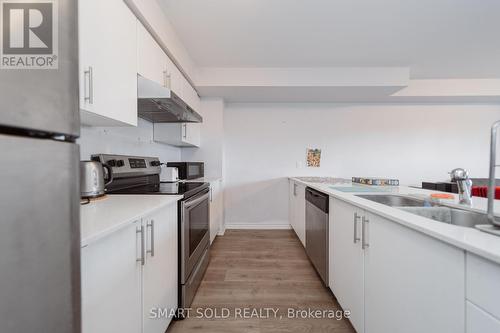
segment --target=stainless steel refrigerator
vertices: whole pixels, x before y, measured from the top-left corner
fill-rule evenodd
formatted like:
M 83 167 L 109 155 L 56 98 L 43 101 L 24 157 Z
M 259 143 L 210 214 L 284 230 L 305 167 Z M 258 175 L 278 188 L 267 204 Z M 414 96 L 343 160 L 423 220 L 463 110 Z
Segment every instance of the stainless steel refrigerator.
M 52 2 L 57 6 L 58 30 L 58 69 L 0 69 L 0 333 L 80 332 L 80 262 L 79 207 L 79 148 L 75 141 L 79 134 L 78 73 L 77 0 L 60 0 Z

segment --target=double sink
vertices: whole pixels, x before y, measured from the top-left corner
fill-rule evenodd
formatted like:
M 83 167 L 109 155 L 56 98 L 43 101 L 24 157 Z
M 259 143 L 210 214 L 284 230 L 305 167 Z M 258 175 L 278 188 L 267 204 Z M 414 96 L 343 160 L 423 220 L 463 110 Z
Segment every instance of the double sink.
M 473 228 L 477 225 L 485 224 L 489 224 L 489 222 L 486 214 L 450 207 L 427 200 L 414 198 L 401 195 L 387 194 L 389 195 L 356 195 L 359 197 L 405 211 L 440 222 L 459 226 Z

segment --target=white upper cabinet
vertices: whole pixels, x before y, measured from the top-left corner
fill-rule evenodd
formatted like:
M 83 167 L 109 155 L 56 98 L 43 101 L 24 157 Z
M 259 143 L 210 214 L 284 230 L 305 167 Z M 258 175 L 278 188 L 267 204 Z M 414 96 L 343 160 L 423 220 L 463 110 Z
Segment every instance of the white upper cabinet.
M 180 147 L 201 147 L 201 123 L 154 123 L 154 141 L 168 144 Z
M 80 101 L 81 119 L 84 124 L 99 126 L 116 126 L 137 125 L 137 53 L 136 18 L 122 0 L 79 0 L 79 59 Z
M 140 21 L 137 21 L 137 70 L 138 74 L 163 86 L 168 86 L 167 60 L 167 56 L 161 48 L 142 24 Z
M 190 83 L 186 80 L 184 80 L 183 93 L 183 100 L 194 110 L 199 112 L 200 106 L 200 99 L 197 93 L 193 88 Z
M 171 59 L 167 57 L 167 79 L 168 85 L 167 87 L 171 89 L 174 93 L 186 102 L 184 96 L 184 87 L 186 80 L 180 71 L 172 61 Z
M 168 88 L 178 96 L 193 109 L 197 111 L 200 107 L 200 100 L 195 90 L 172 61 L 154 39 L 151 35 L 141 23 L 137 20 L 137 39 L 138 47 L 137 52 L 138 66 L 137 64 L 138 73 L 144 77 L 156 82 L 164 87 Z
M 196 92 L 181 72 L 143 25 L 137 20 L 137 73 L 144 77 L 157 83 L 169 89 L 193 109 L 198 112 L 200 108 L 200 100 Z M 201 133 L 200 124 L 196 123 L 155 123 L 154 134 L 154 141 L 181 147 L 199 147 L 201 144 Z

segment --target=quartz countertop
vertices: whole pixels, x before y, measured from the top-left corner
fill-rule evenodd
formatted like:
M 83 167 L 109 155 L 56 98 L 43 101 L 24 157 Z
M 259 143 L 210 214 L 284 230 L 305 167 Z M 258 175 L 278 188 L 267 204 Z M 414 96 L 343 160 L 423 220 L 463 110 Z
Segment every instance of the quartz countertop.
M 315 183 L 303 181 L 299 178 L 291 177 L 289 178 L 326 194 L 332 197 L 343 200 L 349 203 L 372 213 L 383 217 L 405 226 L 423 233 L 447 243 L 493 261 L 500 264 L 500 237 L 483 232 L 473 228 L 461 227 L 436 221 L 423 217 L 392 207 L 355 196 L 358 194 L 372 194 L 376 195 L 391 194 L 396 194 L 413 196 L 422 198 L 427 197 L 432 193 L 438 193 L 438 192 L 403 186 L 391 187 L 386 187 L 352 184 L 344 181 L 337 183 Z M 487 198 L 472 197 L 472 206 L 466 206 L 458 204 L 458 195 L 455 195 L 455 199 L 442 201 L 446 204 L 458 208 L 471 210 L 485 213 L 487 208 Z M 363 187 L 363 191 L 346 193 L 331 187 Z M 500 215 L 500 201 L 495 201 L 495 213 Z M 364 188 L 373 189 L 373 193 L 371 193 Z
M 176 203 L 183 196 L 173 195 L 109 195 L 92 201 L 88 204 L 81 206 L 80 211 L 81 247 L 83 247 L 124 227 L 136 221 L 142 217 L 162 207 Z

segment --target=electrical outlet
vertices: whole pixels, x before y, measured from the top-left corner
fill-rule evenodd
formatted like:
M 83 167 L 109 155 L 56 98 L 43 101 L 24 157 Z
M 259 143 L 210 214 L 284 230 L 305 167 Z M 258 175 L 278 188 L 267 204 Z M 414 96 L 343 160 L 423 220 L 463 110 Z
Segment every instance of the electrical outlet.
M 303 162 L 301 161 L 297 161 L 296 164 L 296 168 L 299 169 L 303 168 Z

